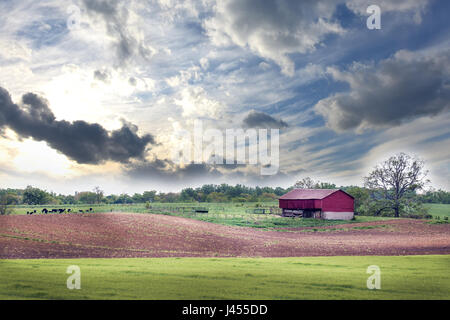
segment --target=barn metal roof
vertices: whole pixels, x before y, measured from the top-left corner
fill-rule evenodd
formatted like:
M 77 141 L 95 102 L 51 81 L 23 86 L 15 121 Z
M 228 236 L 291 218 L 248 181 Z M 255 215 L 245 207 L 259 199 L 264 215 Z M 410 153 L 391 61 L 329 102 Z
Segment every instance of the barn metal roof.
M 306 200 L 319 199 L 323 199 L 332 194 L 340 190 L 341 189 L 295 189 L 291 191 L 280 197 L 279 199 L 284 200 Z

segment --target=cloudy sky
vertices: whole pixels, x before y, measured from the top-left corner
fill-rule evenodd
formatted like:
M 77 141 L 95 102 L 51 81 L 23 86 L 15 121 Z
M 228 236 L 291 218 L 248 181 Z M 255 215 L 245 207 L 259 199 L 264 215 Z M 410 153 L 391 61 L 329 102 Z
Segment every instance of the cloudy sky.
M 32 185 L 60 193 L 89 190 L 99 185 L 106 193 L 130 193 L 153 189 L 165 191 L 209 183 L 239 183 L 250 185 L 290 186 L 299 178 L 306 176 L 340 185 L 362 184 L 362 179 L 376 163 L 401 150 L 425 159 L 434 187 L 450 189 L 450 26 L 447 22 L 450 2 L 427 0 L 303 0 L 221 0 L 149 0 L 145 1 L 85 0 L 61 1 L 1 0 L 0 8 L 0 187 L 22 188 Z M 277 175 L 262 176 L 257 165 L 238 165 L 177 164 L 172 161 L 172 152 L 177 146 L 176 134 L 180 129 L 191 130 L 195 120 L 201 120 L 205 129 L 252 128 L 280 129 L 280 163 Z M 373 4 L 381 7 L 381 29 L 369 30 L 366 25 L 368 6 Z

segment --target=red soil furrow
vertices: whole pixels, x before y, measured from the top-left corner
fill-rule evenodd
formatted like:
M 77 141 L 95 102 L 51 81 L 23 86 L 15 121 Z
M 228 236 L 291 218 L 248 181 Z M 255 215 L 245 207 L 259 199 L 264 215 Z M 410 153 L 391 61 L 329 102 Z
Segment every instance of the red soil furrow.
M 337 226 L 317 228 L 322 232 L 311 232 L 313 228 L 292 229 L 288 232 L 266 231 L 257 229 L 225 226 L 172 216 L 123 213 L 97 213 L 89 214 L 18 216 L 0 216 L 0 259 L 17 258 L 71 258 L 94 257 L 242 257 L 332 256 L 337 255 L 399 255 L 422 254 L 450 254 L 450 224 L 433 225 L 417 220 L 393 220 L 364 223 L 345 224 Z M 376 226 L 372 229 L 361 229 L 354 227 Z

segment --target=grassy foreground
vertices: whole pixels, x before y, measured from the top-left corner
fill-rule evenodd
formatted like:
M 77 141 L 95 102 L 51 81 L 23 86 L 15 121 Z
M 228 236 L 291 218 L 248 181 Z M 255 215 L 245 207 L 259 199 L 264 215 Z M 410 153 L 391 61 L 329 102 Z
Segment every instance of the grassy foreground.
M 32 260 L 0 260 L 0 299 L 450 299 L 450 277 L 448 270 L 450 263 L 450 256 L 435 255 L 433 256 L 379 256 L 333 257 L 277 258 L 192 258 L 104 259 Z M 69 290 L 66 286 L 67 277 L 66 270 L 69 265 L 78 265 L 81 270 L 81 290 Z M 367 290 L 366 281 L 369 276 L 366 272 L 368 265 L 377 265 L 381 270 L 381 290 Z

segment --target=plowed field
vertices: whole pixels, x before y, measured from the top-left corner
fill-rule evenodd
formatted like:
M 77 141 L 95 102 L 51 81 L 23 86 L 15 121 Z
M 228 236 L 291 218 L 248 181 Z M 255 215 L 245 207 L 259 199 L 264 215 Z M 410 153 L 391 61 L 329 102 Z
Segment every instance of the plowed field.
M 386 255 L 450 254 L 450 224 L 435 225 L 429 224 L 425 221 L 404 219 L 337 225 L 329 227 L 306 228 L 277 231 L 265 231 L 252 228 L 230 227 L 178 217 L 148 214 L 116 213 L 96 213 L 92 214 L 18 216 L 0 216 L 0 259 L 19 258 L 85 258 L 160 257 L 288 257 L 313 256 Z

